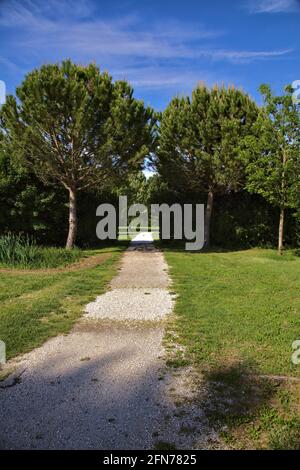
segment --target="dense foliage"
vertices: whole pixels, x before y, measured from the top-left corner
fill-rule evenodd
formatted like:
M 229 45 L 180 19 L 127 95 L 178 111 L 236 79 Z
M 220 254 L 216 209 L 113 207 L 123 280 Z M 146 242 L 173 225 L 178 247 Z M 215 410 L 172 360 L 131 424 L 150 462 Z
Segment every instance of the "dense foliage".
M 35 70 L 27 75 L 24 81 L 16 91 L 17 97 L 9 96 L 2 110 L 2 141 L 7 150 L 14 153 L 25 164 L 29 165 L 40 180 L 46 184 L 60 184 L 69 193 L 69 229 L 66 246 L 71 249 L 75 244 L 77 232 L 77 193 L 82 190 L 97 187 L 102 189 L 107 188 L 130 170 L 141 166 L 144 159 L 151 150 L 155 139 L 155 120 L 152 110 L 134 98 L 132 89 L 126 81 L 112 82 L 112 78 L 106 73 L 101 73 L 93 63 L 86 67 L 74 65 L 70 60 L 59 65 L 47 65 Z
M 206 242 L 226 248 L 261 245 L 274 245 L 278 236 L 278 216 L 280 211 L 279 247 L 282 252 L 283 238 L 287 246 L 298 246 L 300 239 L 300 144 L 299 107 L 292 99 L 292 88 L 288 87 L 283 96 L 273 96 L 268 85 L 261 88 L 266 103 L 260 109 L 247 94 L 233 87 L 207 87 L 199 84 L 190 97 L 174 97 L 160 117 L 158 127 L 156 114 L 133 97 L 133 90 L 125 81 L 113 82 L 111 77 L 92 64 L 87 67 L 77 66 L 68 61 L 59 65 L 47 65 L 28 74 L 16 93 L 16 97 L 10 96 L 0 112 L 0 235 L 10 232 L 33 238 L 41 245 L 62 245 L 66 237 L 68 248 L 75 244 L 85 247 L 97 245 L 95 210 L 100 203 L 107 202 L 117 205 L 118 195 L 128 195 L 128 203 L 202 203 L 206 205 Z M 142 171 L 145 162 L 158 172 L 147 180 Z
M 281 254 L 283 249 L 284 223 L 286 209 L 298 209 L 300 197 L 300 106 L 293 101 L 293 91 L 292 87 L 287 87 L 283 96 L 273 96 L 269 86 L 263 84 L 260 89 L 264 97 L 265 106 L 260 112 L 258 118 L 253 126 L 252 131 L 245 140 L 246 145 L 247 185 L 247 189 L 251 192 L 262 195 L 268 202 L 279 209 L 280 213 L 278 241 L 278 249 Z
M 181 190 L 187 188 L 207 194 L 205 233 L 206 245 L 210 243 L 210 223 L 215 195 L 228 193 L 242 188 L 244 183 L 244 168 L 241 151 L 241 145 L 243 138 L 251 132 L 251 127 L 257 116 L 257 107 L 251 99 L 241 91 L 232 87 L 227 88 L 214 86 L 211 90 L 202 84 L 192 92 L 192 98 L 174 98 L 163 114 L 160 129 L 160 142 L 157 165 L 160 172 L 173 188 Z

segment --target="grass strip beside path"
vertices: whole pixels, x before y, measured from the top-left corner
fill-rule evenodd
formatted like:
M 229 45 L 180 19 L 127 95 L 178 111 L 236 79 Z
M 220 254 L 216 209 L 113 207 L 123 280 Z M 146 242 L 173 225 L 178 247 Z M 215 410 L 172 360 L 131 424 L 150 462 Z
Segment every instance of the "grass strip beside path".
M 180 251 L 165 251 L 174 285 L 178 298 L 175 310 L 176 318 L 173 326 L 180 342 L 186 349 L 186 355 L 202 367 L 219 365 L 225 363 L 240 361 L 253 367 L 256 372 L 263 374 L 293 375 L 300 376 L 300 366 L 295 366 L 291 360 L 292 351 L 291 346 L 293 341 L 300 338 L 300 257 L 278 257 L 273 250 L 254 249 L 244 251 L 225 253 L 191 253 Z
M 177 298 L 174 317 L 169 321 L 165 341 L 169 354 L 169 365 L 176 366 L 191 365 L 200 371 L 200 383 L 193 384 L 200 393 L 195 405 L 205 411 L 211 425 L 219 434 L 221 447 L 236 449 L 300 449 L 300 381 L 277 380 L 270 376 L 278 375 L 300 377 L 300 365 L 294 365 L 291 360 L 293 340 L 300 339 L 300 259 L 291 252 L 279 257 L 273 250 L 257 249 L 233 252 L 213 252 L 191 253 L 169 247 L 164 249 Z
M 25 353 L 40 345 L 49 338 L 61 333 L 67 333 L 80 316 L 84 305 L 105 291 L 107 284 L 112 278 L 116 271 L 116 264 L 124 247 L 116 245 L 110 248 L 107 247 L 101 250 L 90 250 L 87 254 L 91 256 L 90 260 L 94 260 L 94 255 L 98 257 L 98 264 L 85 262 L 82 267 L 79 262 L 76 269 L 54 270 L 27 271 L 23 273 L 18 270 L 15 274 L 12 270 L 0 273 L 0 339 L 6 343 L 7 359 L 11 359 L 19 354 Z M 105 257 L 101 256 L 105 252 Z

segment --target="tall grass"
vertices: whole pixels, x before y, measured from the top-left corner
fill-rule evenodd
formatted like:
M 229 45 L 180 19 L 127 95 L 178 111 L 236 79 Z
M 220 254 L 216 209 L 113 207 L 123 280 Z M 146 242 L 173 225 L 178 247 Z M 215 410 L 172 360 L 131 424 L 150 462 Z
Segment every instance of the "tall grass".
M 37 257 L 37 247 L 35 243 L 28 236 L 26 237 L 20 235 L 16 235 L 9 233 L 0 237 L 0 263 L 10 265 L 20 265 L 25 266 L 32 263 Z
M 37 246 L 34 240 L 27 236 L 12 234 L 13 233 L 8 233 L 0 237 L 0 264 L 3 266 L 26 268 L 53 268 L 66 265 L 76 261 L 82 256 L 81 250 L 66 250 L 62 248 L 46 247 L 46 248 Z

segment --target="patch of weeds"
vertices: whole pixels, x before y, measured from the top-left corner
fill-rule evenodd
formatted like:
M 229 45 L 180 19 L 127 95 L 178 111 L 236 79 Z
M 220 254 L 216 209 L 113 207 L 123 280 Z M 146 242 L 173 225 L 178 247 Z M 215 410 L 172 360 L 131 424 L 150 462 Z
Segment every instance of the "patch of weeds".
M 269 445 L 270 449 L 275 450 L 300 450 L 300 417 L 294 417 L 287 420 L 281 419 L 279 423 L 271 430 L 269 440 Z
M 6 385 L 0 385 L 0 389 L 1 388 L 5 389 L 13 387 L 16 385 L 20 384 L 22 382 L 22 378 L 21 377 L 24 371 L 17 376 L 13 377 L 12 382 Z M 7 375 L 6 379 L 8 377 Z
M 180 368 L 185 366 L 189 364 L 187 360 L 181 359 L 169 359 L 166 361 L 166 365 L 169 367 L 174 368 Z
M 194 426 L 190 426 L 184 425 L 180 427 L 179 434 L 188 435 L 195 434 L 197 430 L 198 429 Z
M 13 368 L 9 368 L 2 370 L 0 368 L 0 382 L 4 381 L 13 373 L 15 369 Z
M 237 440 L 230 432 L 226 431 L 222 431 L 220 434 L 220 437 L 225 444 L 230 447 L 234 447 L 233 448 L 237 446 Z
M 284 389 L 280 389 L 277 395 L 282 407 L 287 412 L 293 402 L 293 398 L 289 390 Z
M 177 450 L 175 444 L 165 441 L 158 441 L 154 444 L 153 449 L 154 450 Z

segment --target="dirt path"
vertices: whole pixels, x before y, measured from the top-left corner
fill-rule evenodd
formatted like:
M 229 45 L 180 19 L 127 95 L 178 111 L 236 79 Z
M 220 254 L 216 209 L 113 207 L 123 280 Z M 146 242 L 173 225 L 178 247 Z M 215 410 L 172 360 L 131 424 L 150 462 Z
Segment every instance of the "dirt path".
M 178 448 L 191 448 L 196 436 L 203 435 L 203 417 L 199 409 L 187 412 L 187 387 L 182 379 L 176 385 L 176 377 L 167 371 L 162 357 L 163 317 L 171 312 L 173 304 L 166 264 L 162 254 L 151 245 L 142 243 L 131 247 L 124 255 L 122 265 L 117 276 L 113 281 L 109 292 L 99 297 L 86 307 L 86 316 L 67 336 L 59 336 L 48 341 L 41 347 L 24 356 L 17 362 L 17 373 L 0 384 L 0 414 L 1 418 L 0 449 L 147 449 L 160 448 L 162 442 L 174 445 Z M 189 427 L 192 418 L 196 424 L 192 432 L 180 432 Z

